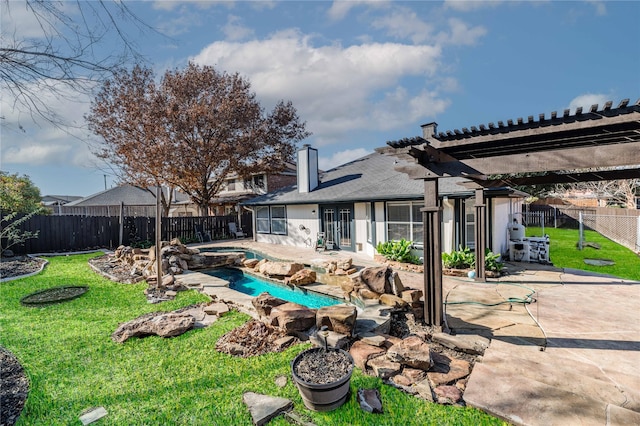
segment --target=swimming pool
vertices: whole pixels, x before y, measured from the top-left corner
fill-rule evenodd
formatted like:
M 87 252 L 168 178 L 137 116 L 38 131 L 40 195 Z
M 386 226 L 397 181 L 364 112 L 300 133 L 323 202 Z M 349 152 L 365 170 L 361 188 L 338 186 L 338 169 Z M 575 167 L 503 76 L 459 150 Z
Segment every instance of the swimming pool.
M 240 270 L 233 268 L 217 268 L 206 270 L 201 272 L 230 282 L 229 287 L 235 290 L 254 297 L 264 292 L 267 292 L 275 297 L 306 306 L 315 309 L 325 306 L 330 306 L 340 304 L 346 302 L 334 298 L 296 287 L 292 289 L 286 286 L 264 280 L 250 275 L 246 275 Z
M 201 252 L 227 253 L 244 253 L 246 259 L 256 259 L 261 260 L 265 258 L 269 260 L 275 261 L 279 260 L 259 252 L 252 251 L 244 248 L 232 247 L 228 247 L 215 247 L 205 248 L 201 249 Z

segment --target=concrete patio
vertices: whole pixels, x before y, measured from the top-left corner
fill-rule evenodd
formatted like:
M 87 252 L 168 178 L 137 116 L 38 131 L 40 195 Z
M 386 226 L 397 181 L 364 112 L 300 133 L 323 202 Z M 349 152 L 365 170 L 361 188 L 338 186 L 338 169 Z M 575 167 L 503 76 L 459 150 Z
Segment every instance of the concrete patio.
M 466 403 L 515 424 L 532 425 L 640 425 L 640 313 L 638 306 L 640 283 L 574 270 L 565 270 L 537 264 L 509 264 L 510 275 L 483 284 L 465 278 L 443 277 L 443 289 L 447 327 L 457 334 L 480 334 L 492 339 L 490 346 L 475 365 L 464 394 Z M 316 252 L 310 248 L 306 249 L 259 243 L 246 239 L 220 242 L 212 245 L 242 247 L 266 253 L 280 259 L 309 264 L 320 259 L 352 258 L 355 266 L 377 266 L 372 259 L 346 252 Z M 403 283 L 409 287 L 422 288 L 422 274 L 400 272 Z M 533 303 L 524 304 L 517 301 L 529 295 Z

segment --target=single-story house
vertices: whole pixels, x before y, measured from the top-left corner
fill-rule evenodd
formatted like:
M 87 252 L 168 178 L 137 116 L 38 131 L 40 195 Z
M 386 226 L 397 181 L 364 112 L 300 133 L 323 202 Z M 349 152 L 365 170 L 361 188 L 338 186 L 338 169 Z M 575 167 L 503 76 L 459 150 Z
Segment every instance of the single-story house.
M 125 216 L 140 216 L 155 217 L 156 208 L 155 187 L 150 190 L 130 185 L 120 185 L 75 201 L 68 203 L 61 208 L 61 214 L 70 215 L 101 216 L 119 216 L 122 207 Z M 172 206 L 169 212 L 169 217 L 186 216 L 197 216 L 197 207 L 192 203 L 187 195 L 178 191 L 172 191 Z
M 417 249 L 422 249 L 423 233 L 422 215 L 420 209 L 424 207 L 424 183 L 420 180 L 412 180 L 405 173 L 395 170 L 404 161 L 378 151 L 320 174 L 318 170 L 318 152 L 307 144 L 297 154 L 297 184 L 242 202 L 243 206 L 253 211 L 255 239 L 259 242 L 314 248 L 318 233 L 324 233 L 327 243 L 335 249 L 357 252 L 373 257 L 376 253 L 375 247 L 381 242 L 404 239 L 412 241 Z M 457 250 L 459 246 L 474 247 L 475 229 L 475 191 L 461 185 L 465 178 L 440 178 L 438 182 L 443 211 L 442 234 L 443 252 Z M 508 250 L 508 226 L 513 216 L 520 212 L 525 193 L 507 187 L 484 189 L 487 207 L 487 246 L 496 253 L 506 254 Z

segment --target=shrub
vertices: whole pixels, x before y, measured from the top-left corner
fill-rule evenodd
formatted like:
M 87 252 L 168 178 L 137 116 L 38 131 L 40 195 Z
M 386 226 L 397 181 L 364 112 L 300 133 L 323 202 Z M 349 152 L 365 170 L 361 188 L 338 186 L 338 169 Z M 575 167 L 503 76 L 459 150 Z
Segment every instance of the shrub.
M 390 260 L 406 263 L 418 264 L 422 263 L 419 257 L 411 254 L 411 250 L 413 242 L 402 239 L 398 241 L 388 241 L 383 243 L 379 243 L 376 248 L 379 254 Z
M 475 253 L 468 247 L 461 248 L 457 251 L 454 251 L 450 253 L 442 253 L 443 268 L 462 269 L 475 268 Z M 485 251 L 485 270 L 490 271 L 499 272 L 503 269 L 504 265 L 500 260 L 499 262 L 500 254 L 496 254 L 487 249 Z

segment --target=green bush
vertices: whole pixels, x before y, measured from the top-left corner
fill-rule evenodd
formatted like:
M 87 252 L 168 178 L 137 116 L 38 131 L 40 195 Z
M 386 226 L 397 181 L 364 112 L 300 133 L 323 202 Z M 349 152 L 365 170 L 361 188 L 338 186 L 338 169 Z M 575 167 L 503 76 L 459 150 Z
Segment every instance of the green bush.
M 417 264 L 422 264 L 420 258 L 411 254 L 411 250 L 413 242 L 402 239 L 398 241 L 388 241 L 383 243 L 379 243 L 376 248 L 379 254 L 390 260 L 399 262 Z
M 468 269 L 475 268 L 475 253 L 468 247 L 461 248 L 457 251 L 454 251 L 450 253 L 442 253 L 443 267 L 454 269 Z M 504 265 L 500 260 L 499 262 L 500 254 L 496 254 L 487 249 L 485 251 L 485 270 L 490 271 L 499 272 L 503 269 Z

